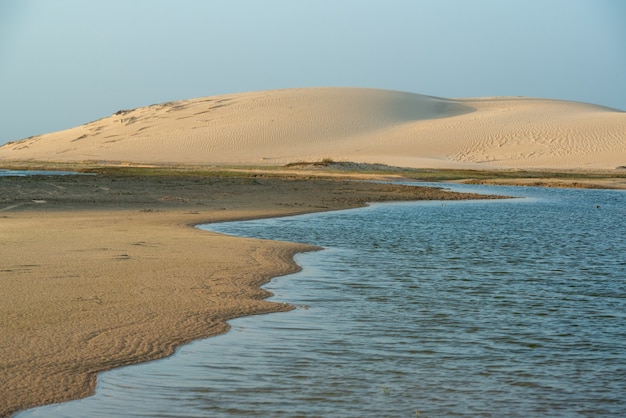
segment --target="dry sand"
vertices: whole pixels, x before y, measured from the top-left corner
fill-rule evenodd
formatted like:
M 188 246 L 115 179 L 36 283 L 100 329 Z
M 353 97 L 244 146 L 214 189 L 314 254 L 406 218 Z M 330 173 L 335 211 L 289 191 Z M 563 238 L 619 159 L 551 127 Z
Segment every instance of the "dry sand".
M 313 250 L 312 246 L 229 237 L 193 228 L 198 223 L 283 215 L 360 206 L 367 201 L 474 198 L 432 189 L 332 179 L 255 177 L 141 176 L 98 175 L 94 176 L 0 177 L 0 416 L 7 416 L 20 409 L 87 396 L 94 390 L 97 372 L 111 368 L 166 356 L 182 343 L 224 332 L 228 329 L 227 320 L 238 316 L 286 310 L 291 306 L 263 301 L 268 294 L 258 287 L 272 277 L 296 271 L 291 255 L 298 251 Z
M 92 177 L 0 178 L 0 416 L 6 416 L 19 409 L 86 396 L 94 390 L 96 372 L 168 355 L 181 343 L 227 331 L 225 320 L 238 316 L 289 309 L 291 307 L 262 300 L 268 295 L 258 287 L 271 277 L 297 270 L 291 259 L 293 252 L 311 250 L 310 246 L 225 237 L 195 229 L 189 225 L 221 220 L 283 215 L 360 206 L 367 201 L 453 198 L 451 194 L 405 187 L 314 178 L 159 176 L 133 177 L 103 175 Z M 272 165 L 330 159 L 423 168 L 501 168 L 611 170 L 626 165 L 626 113 L 587 104 L 523 98 L 444 99 L 392 91 L 342 88 L 317 88 L 258 92 L 179 101 L 117 112 L 112 116 L 71 129 L 30 138 L 0 147 L 0 165 L 18 161 L 133 163 L 138 164 L 239 164 Z
M 349 88 L 312 88 L 255 92 L 186 100 L 121 111 L 109 117 L 74 128 L 18 141 L 0 148 L 0 162 L 14 160 L 69 161 L 109 161 L 143 163 L 223 164 L 283 164 L 299 161 L 312 161 L 324 158 L 410 167 L 441 168 L 612 169 L 626 165 L 626 113 L 594 105 L 553 100 L 518 98 L 445 99 L 395 91 Z

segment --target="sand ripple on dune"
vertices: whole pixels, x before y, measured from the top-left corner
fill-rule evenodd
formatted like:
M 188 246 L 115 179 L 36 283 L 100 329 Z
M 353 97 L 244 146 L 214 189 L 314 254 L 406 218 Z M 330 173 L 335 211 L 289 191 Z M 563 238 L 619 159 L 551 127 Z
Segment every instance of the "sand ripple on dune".
M 459 146 L 456 152 L 451 155 L 452 159 L 502 166 L 523 166 L 527 164 L 537 167 L 571 167 L 612 168 L 626 162 L 626 114 L 609 109 L 581 103 L 518 98 L 487 101 L 467 100 L 465 102 L 476 108 L 473 121 L 457 120 L 467 128 L 464 139 L 459 138 Z
M 583 103 L 523 98 L 445 99 L 395 91 L 349 88 L 311 88 L 279 90 L 209 97 L 159 104 L 137 109 L 120 111 L 111 116 L 75 128 L 18 141 L 0 148 L 0 160 L 96 161 L 124 161 L 142 163 L 186 163 L 277 164 L 326 158 L 417 167 L 470 167 L 613 168 L 626 164 L 626 113 Z

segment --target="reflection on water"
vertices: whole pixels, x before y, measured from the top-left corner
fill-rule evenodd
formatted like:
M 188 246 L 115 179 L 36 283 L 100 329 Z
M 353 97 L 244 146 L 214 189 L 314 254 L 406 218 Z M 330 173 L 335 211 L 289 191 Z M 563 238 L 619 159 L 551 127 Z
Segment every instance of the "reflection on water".
M 209 228 L 230 233 L 324 245 L 327 250 L 296 256 L 303 272 L 274 280 L 267 288 L 275 294 L 273 299 L 298 305 L 295 311 L 233 320 L 231 333 L 183 346 L 172 358 L 103 373 L 95 396 L 83 400 L 31 410 L 19 416 L 105 417 L 112 416 L 196 417 L 267 416 L 279 417 L 360 416 L 431 416 L 625 416 L 626 407 L 626 193 L 618 191 L 548 190 L 528 188 L 477 188 L 485 192 L 500 191 L 528 198 L 503 201 L 402 203 L 334 213 L 215 225 Z

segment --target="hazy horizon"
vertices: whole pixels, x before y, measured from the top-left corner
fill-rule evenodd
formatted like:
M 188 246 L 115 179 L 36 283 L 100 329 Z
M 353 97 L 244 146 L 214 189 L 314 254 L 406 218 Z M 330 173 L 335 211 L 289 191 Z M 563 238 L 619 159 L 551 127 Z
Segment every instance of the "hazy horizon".
M 338 86 L 389 89 L 443 97 L 525 96 L 587 102 L 626 111 L 626 83 L 622 80 L 626 61 L 626 3 L 619 0 L 515 0 L 504 2 L 496 0 L 461 1 L 457 0 L 330 1 L 246 0 L 185 1 L 61 0 L 6 1 L 0 4 L 0 143 L 69 128 L 110 115 L 118 110 L 204 96 L 295 87 Z

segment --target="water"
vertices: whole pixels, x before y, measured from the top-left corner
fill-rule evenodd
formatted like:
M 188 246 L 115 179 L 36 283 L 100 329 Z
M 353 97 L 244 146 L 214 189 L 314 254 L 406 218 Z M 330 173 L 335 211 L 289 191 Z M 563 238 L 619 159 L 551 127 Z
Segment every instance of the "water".
M 286 301 L 299 307 L 291 312 L 243 318 L 231 321 L 231 333 L 186 345 L 170 358 L 102 373 L 95 397 L 31 410 L 18 416 L 93 417 L 123 416 L 180 417 L 364 417 L 435 417 L 476 416 L 600 417 L 626 415 L 626 193 L 622 191 L 567 190 L 460 186 L 456 188 L 526 197 L 507 201 L 441 202 L 382 204 L 363 209 L 286 218 L 212 225 L 207 228 L 233 234 L 305 242 L 325 246 L 323 251 L 297 255 L 297 261 L 304 269 L 301 273 L 273 280 L 267 287 L 278 301 Z
M 38 175 L 43 175 L 47 176 L 56 175 L 84 175 L 85 173 L 72 172 L 68 171 L 61 171 L 39 170 L 12 170 L 0 169 L 0 177 L 4 177 L 8 176 L 15 177 L 20 177 Z

